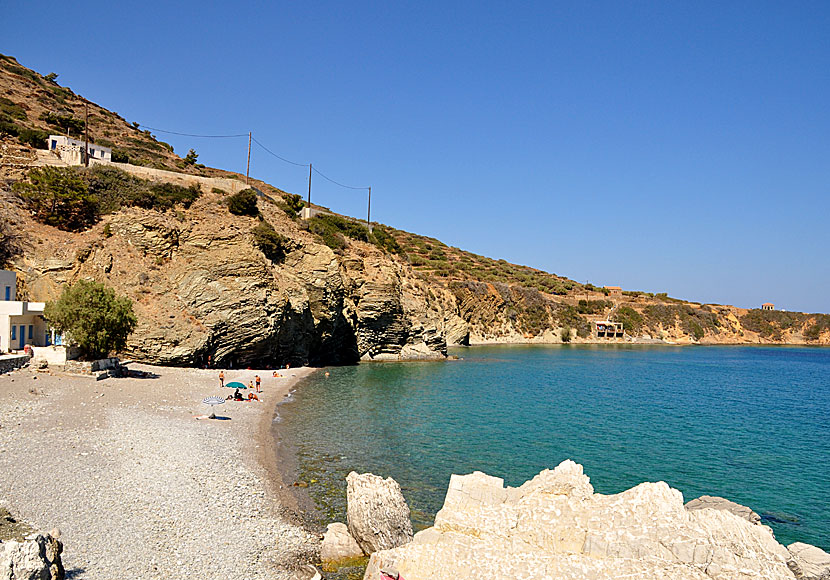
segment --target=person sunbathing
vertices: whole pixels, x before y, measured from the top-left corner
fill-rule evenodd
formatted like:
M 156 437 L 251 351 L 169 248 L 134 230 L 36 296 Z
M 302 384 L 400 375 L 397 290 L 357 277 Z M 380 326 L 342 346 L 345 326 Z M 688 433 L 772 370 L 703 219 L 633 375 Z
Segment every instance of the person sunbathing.
M 259 397 L 254 393 L 253 392 L 249 392 L 248 395 L 248 400 L 251 401 L 253 400 L 260 401 Z

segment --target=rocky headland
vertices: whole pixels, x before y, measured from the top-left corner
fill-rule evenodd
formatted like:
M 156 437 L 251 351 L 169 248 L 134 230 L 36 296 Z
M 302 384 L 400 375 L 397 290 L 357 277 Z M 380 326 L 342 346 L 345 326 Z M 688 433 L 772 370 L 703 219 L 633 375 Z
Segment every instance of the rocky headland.
M 370 230 L 362 222 L 313 206 L 325 215 L 302 221 L 296 214 L 304 204 L 298 196 L 232 172 L 186 162 L 149 131 L 96 104 L 90 105 L 89 139 L 112 149 L 118 163 L 108 164 L 104 174 L 87 175 L 87 181 L 115 184 L 95 201 L 97 216 L 88 226 L 70 232 L 37 222 L 30 206 L 11 188 L 37 167 L 49 165 L 83 174 L 83 168 L 66 168 L 52 152 L 42 150 L 48 133 L 78 132 L 87 100 L 6 56 L 0 55 L 0 192 L 0 257 L 19 275 L 21 298 L 38 301 L 55 300 L 64 285 L 80 279 L 96 279 L 133 299 L 140 322 L 125 353 L 147 363 L 198 366 L 210 359 L 218 365 L 346 364 L 364 360 L 444 359 L 448 345 L 524 343 L 830 344 L 830 315 L 769 311 L 678 300 L 663 294 L 606 288 L 467 252 L 433 239 L 375 223 Z M 154 206 L 151 198 L 112 203 L 136 178 L 198 189 L 196 202 Z M 265 256 L 252 232 L 262 218 L 284 242 L 281 259 Z M 257 191 L 258 217 L 229 213 L 228 197 L 249 186 Z M 593 323 L 604 320 L 620 322 L 625 336 L 598 337 Z

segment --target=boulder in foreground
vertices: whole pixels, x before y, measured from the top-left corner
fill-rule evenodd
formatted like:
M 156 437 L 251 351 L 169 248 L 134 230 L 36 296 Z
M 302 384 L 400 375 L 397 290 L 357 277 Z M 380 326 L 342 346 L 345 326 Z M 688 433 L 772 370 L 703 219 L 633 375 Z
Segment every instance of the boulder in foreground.
M 369 473 L 361 474 L 352 471 L 347 477 L 347 510 L 348 530 L 361 548 L 366 554 L 397 547 L 410 542 L 413 536 L 409 510 L 397 482 L 392 477 L 385 479 Z
M 788 565 L 791 553 L 776 541 L 768 528 L 754 524 L 728 511 L 712 509 L 686 510 L 681 493 L 663 482 L 645 483 L 616 495 L 597 495 L 580 465 L 567 460 L 553 470 L 546 470 L 518 488 L 504 487 L 503 480 L 478 472 L 465 476 L 452 476 L 443 508 L 436 516 L 434 526 L 416 534 L 412 543 L 397 548 L 373 553 L 364 579 L 379 580 L 381 568 L 394 567 L 405 580 L 423 580 L 439 578 L 467 578 L 486 579 L 523 578 L 569 580 L 617 580 L 635 578 L 675 580 L 751 580 L 792 580 L 794 576 Z
M 337 522 L 329 524 L 323 538 L 321 547 L 320 558 L 323 562 L 335 562 L 363 556 L 363 552 L 360 547 L 350 533 L 346 525 L 342 523 Z
M 789 566 L 795 575 L 799 580 L 830 580 L 830 555 L 819 548 L 805 543 L 796 542 L 787 547 L 792 556 Z
M 0 542 L 0 578 L 14 580 L 18 579 L 33 580 L 64 580 L 64 570 L 61 558 L 62 546 L 61 542 L 50 535 L 37 535 L 21 542 L 13 540 Z

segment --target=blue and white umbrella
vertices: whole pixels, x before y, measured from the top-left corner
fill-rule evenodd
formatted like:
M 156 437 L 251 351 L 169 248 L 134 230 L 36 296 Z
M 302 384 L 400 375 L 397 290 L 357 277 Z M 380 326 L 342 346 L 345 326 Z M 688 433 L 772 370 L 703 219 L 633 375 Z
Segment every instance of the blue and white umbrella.
M 207 405 L 211 406 L 213 408 L 215 405 L 224 404 L 226 400 L 221 397 L 217 396 L 210 396 L 205 398 L 204 398 L 202 402 Z M 212 409 L 210 417 L 215 419 L 215 415 Z

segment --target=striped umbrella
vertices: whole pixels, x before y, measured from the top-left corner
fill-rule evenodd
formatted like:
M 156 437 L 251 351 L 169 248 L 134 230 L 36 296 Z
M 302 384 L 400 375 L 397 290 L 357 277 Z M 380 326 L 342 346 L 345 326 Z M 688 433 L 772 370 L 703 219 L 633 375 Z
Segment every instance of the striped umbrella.
M 224 404 L 226 400 L 221 397 L 217 396 L 210 396 L 205 398 L 204 398 L 202 402 L 207 405 L 211 406 L 211 412 L 209 418 L 213 419 L 216 418 L 213 408 L 215 405 Z

